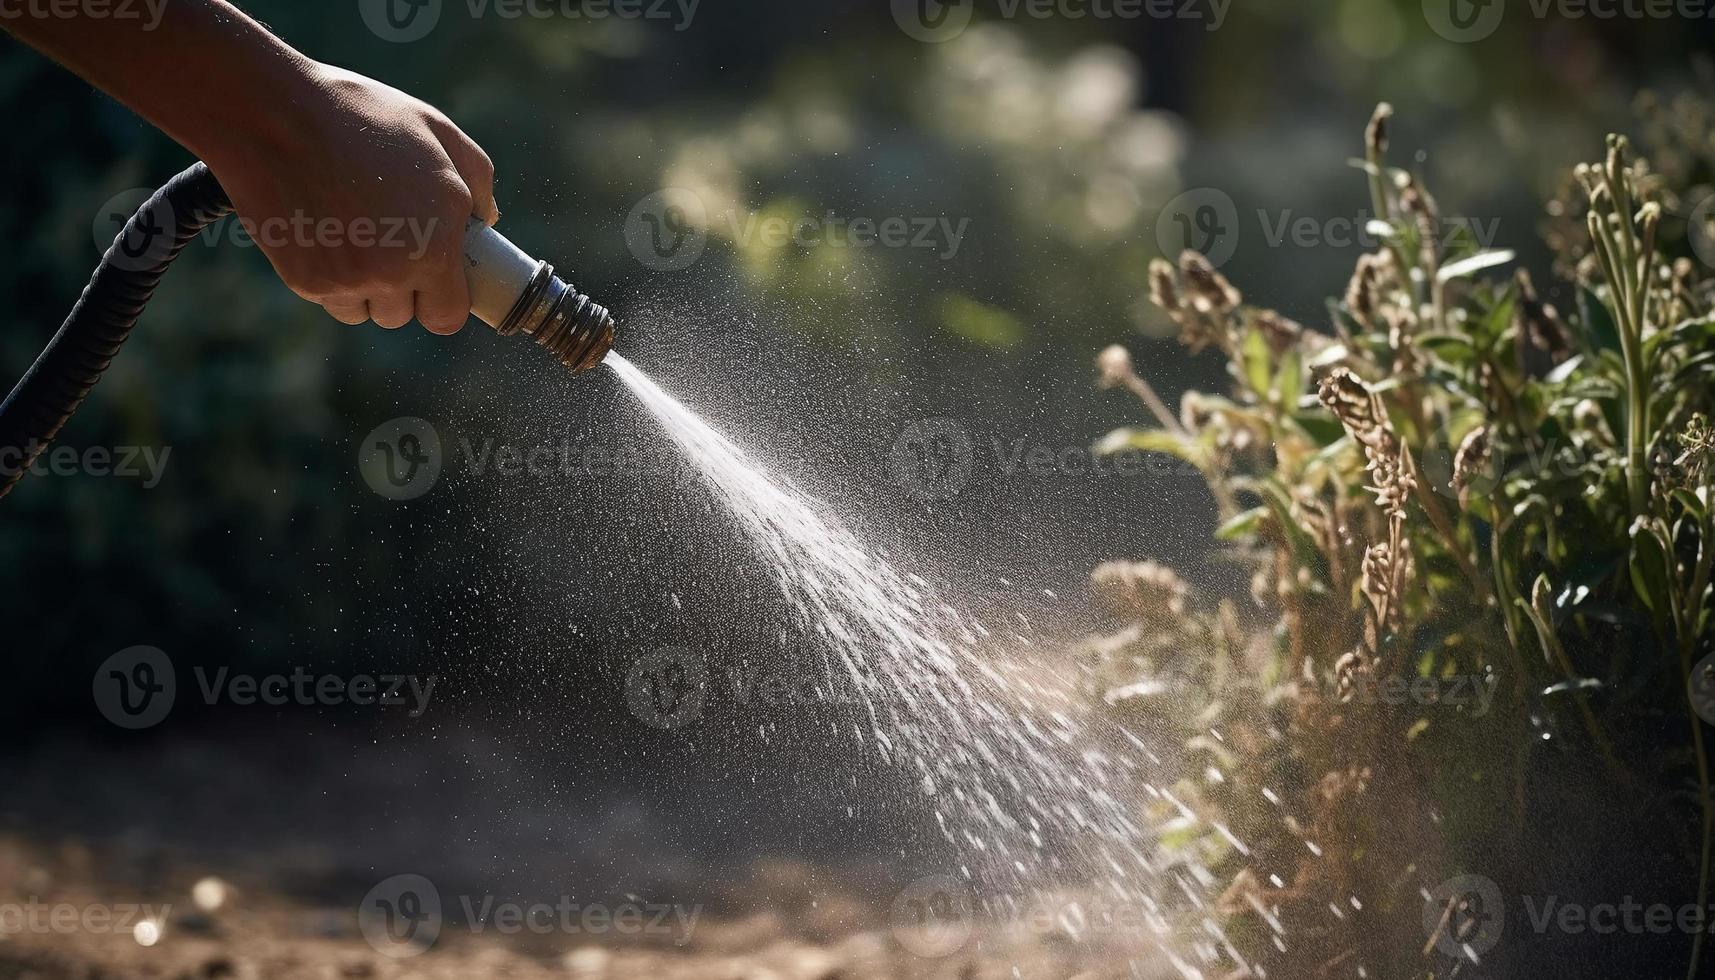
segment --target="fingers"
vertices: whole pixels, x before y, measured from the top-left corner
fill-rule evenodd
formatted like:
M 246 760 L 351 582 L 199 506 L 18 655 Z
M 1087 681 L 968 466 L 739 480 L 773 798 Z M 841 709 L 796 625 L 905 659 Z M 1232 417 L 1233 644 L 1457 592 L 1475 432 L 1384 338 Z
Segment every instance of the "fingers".
M 468 290 L 461 271 L 455 271 L 456 290 L 449 281 L 444 288 L 416 292 L 414 302 L 416 318 L 423 327 L 432 333 L 445 336 L 456 333 L 465 325 L 470 313 Z
M 370 319 L 369 304 L 360 298 L 339 298 L 325 300 L 321 304 L 330 316 L 342 323 L 349 325 L 359 325 Z
M 469 191 L 472 203 L 472 213 L 491 226 L 497 223 L 500 216 L 493 190 L 495 173 L 493 163 L 485 151 L 449 120 L 440 116 L 430 116 L 430 125 Z
M 461 330 L 469 316 L 468 292 L 461 278 L 459 290 L 439 289 L 427 292 L 416 292 L 407 297 L 394 297 L 375 305 L 361 299 L 325 299 L 321 304 L 328 314 L 343 324 L 358 325 L 374 319 L 377 325 L 390 329 L 401 327 L 414 318 L 429 331 L 438 335 L 451 335 Z
M 424 328 L 437 335 L 448 335 L 458 332 L 468 319 L 471 304 L 464 255 L 465 230 L 469 220 L 470 200 L 458 178 L 449 172 L 447 178 L 454 196 L 454 206 L 461 216 L 458 221 L 440 221 L 416 258 L 413 281 L 416 292 L 414 306 L 417 320 Z
M 395 286 L 383 283 L 355 292 L 336 292 L 312 297 L 332 316 L 344 324 L 355 325 L 372 319 L 377 325 L 389 329 L 396 329 L 415 319 L 427 330 L 438 335 L 451 335 L 462 329 L 470 314 L 469 288 L 463 261 L 462 236 L 449 232 L 436 235 L 425 252 L 412 259 L 411 267 Z
M 411 321 L 414 315 L 414 294 L 408 290 L 391 290 L 383 294 L 370 298 L 368 302 L 370 317 L 377 325 L 387 329 L 398 329 Z

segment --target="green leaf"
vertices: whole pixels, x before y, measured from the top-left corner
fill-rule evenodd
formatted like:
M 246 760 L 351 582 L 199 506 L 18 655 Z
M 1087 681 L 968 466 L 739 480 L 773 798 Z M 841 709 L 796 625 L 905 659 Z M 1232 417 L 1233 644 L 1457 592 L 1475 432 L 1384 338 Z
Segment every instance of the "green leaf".
M 1476 361 L 1478 352 L 1468 337 L 1460 334 L 1440 332 L 1428 332 L 1416 338 L 1420 346 L 1448 365 L 1457 367 L 1470 364 Z
M 1689 381 L 1699 374 L 1706 373 L 1715 367 L 1715 350 L 1702 352 L 1691 358 L 1678 367 L 1674 375 L 1674 382 L 1681 383 Z
M 1295 412 L 1291 417 L 1294 422 L 1317 446 L 1325 448 L 1339 441 L 1345 434 L 1344 426 L 1330 414 L 1324 411 Z
M 1701 522 L 1705 517 L 1706 509 L 1703 499 L 1689 489 L 1679 488 L 1673 491 L 1671 497 L 1677 502 L 1697 521 Z
M 1258 330 L 1247 330 L 1244 335 L 1240 352 L 1245 380 L 1251 391 L 1261 400 L 1269 401 L 1270 383 L 1273 373 L 1271 363 L 1272 355 L 1265 336 Z
M 1276 404 L 1288 411 L 1296 407 L 1305 392 L 1306 378 L 1301 355 L 1295 347 L 1284 352 L 1280 358 L 1278 368 L 1274 373 L 1273 390 Z
M 1589 286 L 1580 286 L 1578 301 L 1581 326 L 1583 326 L 1587 342 L 1594 350 L 1619 352 L 1621 348 L 1619 333 L 1606 303 Z
M 1655 524 L 1640 517 L 1631 527 L 1632 551 L 1630 565 L 1631 578 L 1637 595 L 1647 608 L 1662 616 L 1670 609 L 1669 597 L 1672 584 L 1668 574 L 1668 560 L 1669 548 Z
M 1177 457 L 1200 468 L 1204 468 L 1209 458 L 1200 443 L 1168 430 L 1125 427 L 1110 432 L 1095 444 L 1094 451 L 1097 455 L 1110 455 L 1129 450 L 1163 453 Z
M 1580 366 L 1583 361 L 1583 354 L 1572 356 L 1554 368 L 1546 375 L 1544 380 L 1550 385 L 1558 385 L 1566 382 Z
M 1463 259 L 1448 264 L 1442 267 L 1437 274 L 1438 281 L 1444 283 L 1454 279 L 1468 276 L 1485 269 L 1510 262 L 1516 257 L 1512 250 L 1490 250 L 1480 252 Z
M 1269 477 L 1258 484 L 1258 491 L 1285 534 L 1299 566 L 1311 566 L 1321 555 L 1320 548 L 1301 524 L 1293 517 L 1290 493 L 1277 477 Z
M 1307 365 L 1313 370 L 1324 368 L 1337 363 L 1347 358 L 1350 353 L 1345 345 L 1340 343 L 1334 343 L 1324 348 L 1311 358 Z
M 1695 348 L 1705 345 L 1715 336 L 1715 317 L 1704 317 L 1685 320 L 1670 329 L 1657 332 L 1645 341 L 1643 355 L 1646 361 L 1652 360 L 1661 353 L 1679 344 L 1685 344 Z
M 1474 332 L 1482 341 L 1481 348 L 1492 357 L 1509 348 L 1516 342 L 1517 324 L 1514 314 L 1515 300 L 1510 287 L 1503 297 L 1492 305 L 1476 324 Z
M 1256 507 L 1239 514 L 1225 522 L 1213 534 L 1218 540 L 1231 541 L 1254 535 L 1269 510 L 1265 507 Z
M 1342 435 L 1332 442 L 1322 447 L 1311 459 L 1306 467 L 1307 472 L 1319 466 L 1328 465 L 1342 453 L 1354 448 L 1357 444 L 1349 437 L 1344 435 L 1342 430 Z
M 948 294 L 941 298 L 940 311 L 942 324 L 948 331 L 969 341 L 989 347 L 1010 348 L 1021 342 L 1025 334 L 1023 325 L 1014 314 L 1000 308 L 986 305 L 964 295 Z

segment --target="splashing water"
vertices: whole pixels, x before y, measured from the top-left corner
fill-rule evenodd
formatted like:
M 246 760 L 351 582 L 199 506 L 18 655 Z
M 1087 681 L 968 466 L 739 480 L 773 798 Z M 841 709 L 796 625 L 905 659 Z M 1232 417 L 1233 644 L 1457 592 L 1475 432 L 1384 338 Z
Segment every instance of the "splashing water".
M 1149 779 L 1164 764 L 1140 738 L 1090 708 L 1076 687 L 1040 669 L 1009 670 L 996 655 L 999 643 L 981 622 L 936 599 L 923 579 L 896 571 L 790 484 L 775 483 L 746 453 L 616 353 L 606 360 L 694 465 L 774 572 L 780 591 L 827 650 L 858 698 L 852 733 L 891 765 L 905 770 L 931 802 L 942 833 L 959 855 L 959 872 L 987 915 L 1015 919 L 1036 912 L 1035 896 L 1052 885 L 1068 883 L 1096 889 L 1103 907 L 1123 909 L 1129 931 L 1143 925 L 1167 960 L 1189 979 L 1206 975 L 1192 963 L 1244 962 L 1210 912 L 1216 878 L 1202 865 L 1159 856 L 1151 829 L 1138 819 L 1146 800 L 1165 804 L 1190 821 L 1193 811 Z M 1176 950 L 1169 936 L 1188 913 L 1206 938 L 1192 949 Z

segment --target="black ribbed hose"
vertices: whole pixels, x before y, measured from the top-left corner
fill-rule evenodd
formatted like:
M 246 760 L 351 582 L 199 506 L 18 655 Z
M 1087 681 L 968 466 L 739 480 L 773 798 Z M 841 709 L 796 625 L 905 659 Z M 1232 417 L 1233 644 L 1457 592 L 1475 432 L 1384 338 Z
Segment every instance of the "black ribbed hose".
M 52 340 L 0 407 L 0 498 L 4 498 L 75 412 L 121 348 L 175 257 L 205 227 L 233 211 L 229 198 L 207 166 L 199 161 L 172 179 L 139 208 L 109 248 L 78 301 Z

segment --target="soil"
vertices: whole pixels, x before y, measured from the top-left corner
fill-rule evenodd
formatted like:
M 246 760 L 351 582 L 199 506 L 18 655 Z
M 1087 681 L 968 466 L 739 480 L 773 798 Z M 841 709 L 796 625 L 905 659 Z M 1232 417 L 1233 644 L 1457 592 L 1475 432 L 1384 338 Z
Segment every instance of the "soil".
M 744 833 L 713 834 L 706 803 L 676 813 L 673 802 L 598 791 L 576 805 L 530 792 L 541 780 L 511 779 L 492 745 L 449 735 L 376 747 L 370 737 L 264 727 L 265 738 L 236 730 L 174 734 L 144 741 L 41 736 L 0 762 L 0 980 L 116 980 L 120 978 L 282 980 L 485 978 L 588 980 L 862 980 L 892 977 L 1014 980 L 1169 976 L 1139 928 L 1096 928 L 1059 914 L 1077 895 L 1037 896 L 1037 914 L 995 922 L 959 909 L 928 930 L 917 927 L 910 888 L 936 869 L 858 827 L 812 834 L 820 849 L 787 846 L 805 816 L 776 797 L 723 799 L 723 810 L 745 812 L 748 853 L 727 843 Z M 614 911 L 629 903 L 696 911 L 694 926 L 652 930 L 510 929 L 468 913 L 491 892 L 520 907 L 567 890 L 600 897 Z M 403 869 L 432 877 L 446 909 L 438 936 L 423 950 L 372 946 L 357 913 L 372 888 Z M 419 775 L 481 771 L 464 783 L 452 775 Z
M 13 980 L 111 980 L 115 978 L 160 978 L 164 980 L 388 978 L 424 980 L 489 977 L 573 980 L 864 980 L 868 978 L 1096 978 L 1157 975 L 1132 971 L 1119 944 L 1079 942 L 1066 930 L 1018 924 L 1005 929 L 971 925 L 937 932 L 895 926 L 888 910 L 853 894 L 830 897 L 824 889 L 813 903 L 702 920 L 686 935 L 649 940 L 481 931 L 448 921 L 431 948 L 402 958 L 386 955 L 367 942 L 354 907 L 298 902 L 272 892 L 262 883 L 236 883 L 169 869 L 164 876 L 175 883 L 143 893 L 102 884 L 100 855 L 80 845 L 62 844 L 52 850 L 10 836 L 0 839 L 0 979 Z M 818 877 L 806 867 L 772 862 L 761 866 L 745 887 L 761 902 Z M 112 918 L 66 927 L 91 909 Z

